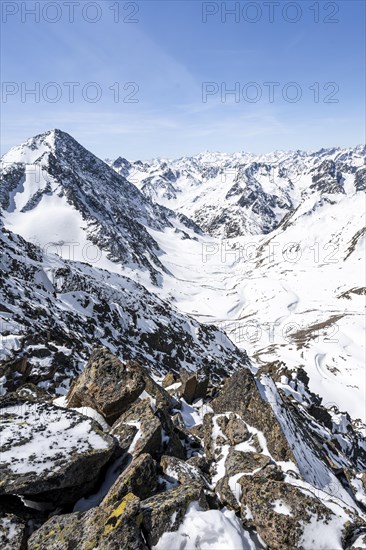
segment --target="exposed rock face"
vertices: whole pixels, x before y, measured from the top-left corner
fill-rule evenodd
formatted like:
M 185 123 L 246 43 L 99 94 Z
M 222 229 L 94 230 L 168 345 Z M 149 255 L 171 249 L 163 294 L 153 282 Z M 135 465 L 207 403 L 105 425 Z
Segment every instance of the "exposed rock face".
M 142 523 L 146 533 L 148 544 L 151 546 L 156 545 L 160 538 L 164 532 L 177 530 L 184 517 L 188 507 L 191 502 L 198 501 L 203 508 L 207 508 L 202 485 L 194 481 L 187 485 L 183 485 L 150 498 L 142 502 L 141 506 L 143 517 Z
M 206 398 L 209 382 L 209 378 L 208 374 L 203 371 L 199 371 L 195 373 L 190 373 L 184 369 L 180 369 L 180 378 L 182 382 L 182 385 L 179 390 L 180 395 L 184 398 L 187 403 L 191 404 L 195 399 L 202 398 Z
M 170 371 L 165 376 L 162 382 L 162 387 L 165 388 L 166 388 L 174 384 L 176 381 L 174 374 Z
M 251 477 L 244 476 L 239 480 L 242 488 L 242 507 L 244 511 L 248 506 L 253 517 L 253 522 L 259 534 L 266 544 L 274 550 L 303 550 L 302 541 L 304 532 L 312 529 L 311 522 L 315 521 L 320 524 L 331 526 L 332 522 L 336 524 L 339 519 L 328 507 L 324 506 L 320 500 L 308 495 L 299 488 L 277 481 L 273 481 L 256 475 Z M 314 549 L 316 546 L 316 536 L 314 532 Z
M 0 440 L 1 473 L 0 494 L 16 494 L 27 495 L 29 499 L 59 502 L 73 500 L 87 492 L 96 480 L 101 469 L 111 456 L 116 445 L 115 440 L 101 431 L 96 422 L 73 411 L 62 409 L 47 403 L 35 403 L 6 397 L 0 407 L 1 420 L 0 431 L 1 435 Z
M 29 538 L 28 545 L 28 550 L 69 550 L 74 547 L 83 550 L 90 550 L 96 548 L 102 548 L 108 550 L 114 550 L 118 548 L 124 548 L 132 550 L 148 550 L 142 537 L 140 528 L 142 517 L 140 510 L 140 499 L 129 492 L 126 496 L 112 506 L 103 504 L 85 513 L 75 513 L 59 516 L 55 516 L 50 519 Z
M 146 368 L 141 367 L 139 363 L 135 361 L 129 361 L 128 366 L 130 371 L 136 371 L 136 373 L 140 374 L 144 381 L 145 386 L 145 390 L 154 401 L 155 399 L 155 405 L 158 407 L 169 407 L 167 408 L 173 407 L 174 401 L 167 391 L 152 378 Z
M 152 455 L 156 455 L 161 447 L 162 431 L 161 423 L 158 417 L 153 413 L 149 399 L 139 400 L 131 406 L 131 408 L 122 415 L 113 425 L 110 433 L 118 439 L 116 440 L 124 442 L 126 431 L 134 427 L 139 432 L 133 445 L 133 448 L 130 447 L 130 452 L 133 456 L 137 456 L 142 453 L 149 453 Z
M 26 540 L 28 550 L 113 550 L 118 549 L 147 550 L 159 545 L 163 535 L 186 537 L 185 528 L 193 519 L 215 517 L 215 522 L 225 522 L 230 516 L 236 523 L 237 547 L 264 550 L 263 542 L 272 550 L 300 550 L 317 547 L 320 528 L 323 547 L 328 550 L 325 541 L 342 541 L 342 547 L 348 550 L 357 548 L 366 529 L 364 509 L 366 493 L 362 450 L 355 457 L 347 454 L 349 437 L 359 442 L 355 433 L 337 432 L 339 445 L 334 444 L 328 416 L 324 415 L 321 404 L 314 398 L 313 407 L 295 408 L 289 397 L 278 393 L 267 369 L 256 381 L 248 369 L 241 369 L 215 390 L 216 398 L 206 397 L 188 404 L 177 386 L 170 395 L 154 381 L 142 367 L 134 363 L 123 364 L 104 349 L 97 349 L 91 357 L 86 375 L 77 380 L 70 393 L 78 405 L 84 388 L 84 405 L 92 403 L 110 419 L 116 411 L 127 407 L 111 426 L 103 425 L 108 434 L 100 431 L 95 422 L 76 411 L 57 407 L 50 402 L 48 394 L 30 387 L 19 389 L 18 394 L 29 394 L 32 400 L 24 401 L 16 394 L 1 398 L 2 460 L 3 480 L 0 484 L 0 535 L 7 549 L 25 550 Z M 203 522 L 204 540 L 210 540 L 209 525 Z M 302 452 L 290 452 L 297 438 Z M 37 512 L 32 506 L 42 506 L 45 501 L 48 507 Z M 26 507 L 15 494 L 26 495 Z M 215 511 L 215 516 L 205 516 L 204 510 Z M 136 381 L 142 381 L 139 391 L 135 391 Z M 96 416 L 91 408 L 87 413 Z M 324 450 L 331 449 L 331 457 Z M 113 407 L 108 409 L 108 398 Z M 30 446 L 38 451 L 32 454 Z
M 315 189 L 324 193 L 334 194 L 339 193 L 344 193 L 342 181 L 342 173 L 338 171 L 335 163 L 333 160 L 326 160 L 318 167 L 314 171 L 312 178 L 312 185 L 310 185 L 310 189 Z
M 366 167 L 362 167 L 357 170 L 355 176 L 355 186 L 357 191 L 359 191 L 366 190 Z
M 366 446 L 359 417 L 342 412 L 336 403 L 327 408 L 309 388 L 309 376 L 337 377 L 351 401 L 359 402 L 362 389 L 352 384 L 359 376 L 345 377 L 351 346 L 334 361 L 337 344 L 330 360 L 309 365 L 315 333 L 338 322 L 358 336 L 348 312 L 355 314 L 365 290 L 357 276 L 348 280 L 359 260 L 364 233 L 360 194 L 366 188 L 365 149 L 277 152 L 266 156 L 205 154 L 173 161 L 130 162 L 120 157 L 111 169 L 65 133 L 55 130 L 34 138 L 2 158 L 2 181 L 0 187 L 0 286 L 1 290 L 0 393 L 13 393 L 2 400 L 0 487 L 0 547 L 22 549 L 30 535 L 29 548 L 93 550 L 148 548 L 169 530 L 181 540 L 167 548 L 221 546 L 221 536 L 230 522 L 237 536 L 229 548 L 262 550 L 264 539 L 270 549 L 356 548 L 365 546 L 366 479 Z M 235 263 L 222 269 L 207 266 L 191 280 L 211 301 L 216 290 L 230 301 L 220 315 L 239 320 L 256 317 L 262 325 L 271 309 L 270 284 L 277 304 L 306 323 L 289 336 L 298 354 L 287 354 L 281 345 L 254 347 L 260 368 L 254 375 L 244 369 L 221 387 L 222 378 L 249 364 L 246 354 L 232 343 L 242 341 L 241 326 L 228 329 L 231 339 L 213 325 L 198 322 L 194 317 L 218 319 L 218 309 L 193 310 L 192 317 L 179 311 L 181 292 L 168 287 L 183 274 L 175 250 L 191 245 L 194 257 L 204 236 L 194 220 L 217 239 L 210 239 L 220 256 L 235 254 Z M 299 241 L 311 250 L 314 243 L 339 248 L 336 284 L 326 289 L 336 302 L 324 299 L 324 320 L 318 308 L 306 310 L 298 276 L 286 289 L 282 279 L 284 263 L 267 257 L 267 245 L 291 243 L 290 252 L 302 252 Z M 317 262 L 300 261 L 303 283 L 317 271 L 327 286 L 328 254 Z M 260 246 L 247 265 L 244 239 L 222 243 L 221 238 L 273 232 L 269 237 L 254 239 Z M 102 255 L 97 261 L 62 240 L 72 234 Z M 69 393 L 69 407 L 87 406 L 83 413 L 97 420 L 101 428 L 79 411 L 54 407 L 52 398 Z M 99 346 L 83 374 L 69 391 L 69 382 L 81 374 L 94 346 Z M 203 533 L 189 535 L 198 522 Z M 174 205 L 176 215 L 158 202 Z M 58 254 L 49 254 L 48 244 L 53 243 Z M 162 387 L 155 381 L 169 372 Z M 70 235 L 63 235 L 65 224 L 70 226 Z M 245 304 L 246 314 L 239 318 L 240 308 Z M 340 305 L 348 315 L 334 312 Z M 183 292 L 190 292 L 185 276 Z M 27 410 L 13 410 L 21 402 Z M 221 285 L 228 272 L 234 276 Z M 138 171 L 136 187 L 131 181 Z M 289 364 L 276 364 L 278 357 Z
M 247 440 L 250 435 L 245 423 L 239 418 L 235 414 L 231 414 L 230 416 L 224 432 L 228 439 L 230 444 L 234 446 L 243 442 Z
M 104 500 L 104 505 L 112 504 L 119 501 L 129 493 L 132 493 L 142 500 L 148 497 L 156 492 L 158 483 L 157 468 L 157 464 L 149 454 L 142 454 L 130 463 L 128 467 L 125 469 L 112 486 Z
M 162 445 L 163 454 L 172 455 L 182 459 L 186 459 L 186 451 L 181 439 L 184 439 L 184 434 L 182 433 L 175 427 L 169 414 L 165 409 L 159 409 L 155 412 L 161 423 L 163 432 Z
M 164 269 L 158 258 L 158 246 L 147 230 L 147 226 L 159 230 L 172 225 L 173 212 L 153 204 L 133 185 L 84 148 L 68 134 L 56 129 L 34 137 L 19 147 L 15 155 L 19 161 L 14 163 L 14 154 L 10 154 L 10 161 L 5 154 L 2 186 L 4 190 L 0 198 L 0 205 L 6 208 L 9 202 L 9 196 L 19 183 L 27 184 L 27 166 L 32 165 L 34 172 L 41 169 L 46 178 L 40 178 L 36 189 L 32 191 L 26 205 L 20 209 L 20 214 L 36 209 L 44 195 L 50 195 L 60 205 L 71 207 L 86 221 L 84 231 L 90 241 L 106 251 L 110 260 L 135 263 L 151 271 L 152 280 L 156 278 L 156 266 Z M 49 234 L 52 241 L 52 219 L 51 216 Z
M 95 409 L 104 416 L 108 423 L 112 424 L 122 413 L 126 411 L 142 392 L 145 386 L 144 378 L 134 369 L 130 369 L 128 364 L 124 364 L 108 351 L 104 348 L 98 348 L 92 354 L 86 368 L 71 388 L 67 398 L 69 407 L 74 407 L 89 406 Z
M 231 155 L 223 153 L 205 153 L 190 157 L 185 157 L 168 161 L 157 159 L 143 163 L 139 161 L 121 165 L 118 159 L 111 165 L 116 171 L 137 184 L 143 193 L 150 199 L 157 203 L 168 205 L 177 212 L 182 212 L 201 226 L 209 234 L 222 237 L 237 237 L 244 234 L 268 233 L 278 227 L 289 213 L 293 212 L 299 201 L 299 194 L 304 195 L 316 193 L 325 194 L 344 194 L 344 178 L 350 175 L 352 187 L 357 191 L 365 189 L 366 185 L 364 164 L 365 154 L 364 145 L 351 149 L 324 149 L 311 153 L 301 151 L 279 152 L 259 156 L 245 153 Z
M 251 400 L 256 394 L 257 390 L 254 378 L 249 369 L 241 369 L 235 373 L 232 377 L 226 379 L 218 397 L 212 401 L 211 405 L 215 413 L 220 414 L 218 413 L 234 412 L 244 417 L 246 411 Z
M 220 396 L 212 401 L 212 408 L 217 413 L 221 413 L 232 411 L 238 414 L 248 423 L 264 433 L 267 441 L 268 448 L 274 458 L 280 460 L 293 460 L 293 456 L 279 424 L 276 419 L 269 404 L 262 399 L 256 385 L 255 380 L 249 369 L 240 369 L 227 379 L 220 393 Z
M 180 312 L 173 306 L 128 277 L 108 272 L 80 262 L 69 262 L 49 253 L 0 226 L 1 269 L 0 274 L 0 285 L 3 293 L 2 306 L 7 318 L 2 325 L 2 356 L 0 366 L 0 382 L 7 391 L 13 391 L 27 383 L 48 388 L 50 392 L 63 394 L 69 390 L 70 381 L 79 375 L 85 366 L 94 347 L 102 344 L 119 357 L 127 357 L 149 367 L 139 370 L 160 375 L 170 370 L 177 374 L 183 365 L 195 370 L 198 365 L 206 365 L 215 380 L 248 361 L 246 353 L 237 349 L 223 332 L 213 325 L 204 325 Z M 159 391 L 151 380 L 150 385 L 155 387 L 158 401 L 168 398 L 162 387 Z M 154 396 L 153 387 L 146 390 Z
M 116 451 L 116 454 L 123 456 L 129 449 L 134 440 L 135 437 L 138 433 L 138 429 L 137 425 L 131 424 L 125 424 L 121 423 L 117 420 L 115 424 L 115 431 L 112 432 L 112 434 L 116 439 L 118 443 L 118 447 Z
M 26 550 L 26 545 L 27 535 L 26 537 L 27 529 L 25 523 L 21 521 L 18 517 L 12 514 L 0 514 L 0 542 L 1 548 L 9 550 Z
M 175 479 L 181 484 L 189 484 L 193 480 L 201 483 L 207 486 L 209 485 L 206 477 L 203 473 L 200 468 L 191 463 L 182 460 L 172 456 L 162 456 L 160 463 L 161 467 L 166 475 L 170 478 Z
M 145 548 L 140 529 L 142 518 L 140 511 L 140 501 L 138 497 L 145 498 L 155 492 L 157 487 L 157 470 L 156 463 L 149 454 L 140 456 L 129 465 L 117 479 L 100 505 L 84 513 L 69 514 L 65 516 L 56 516 L 47 521 L 42 528 L 33 535 L 29 542 L 29 548 L 59 548 L 69 548 L 77 543 L 79 547 L 86 550 L 90 548 L 127 548 L 136 549 Z
M 225 467 L 226 475 L 230 477 L 239 473 L 248 474 L 261 469 L 268 465 L 271 462 L 268 456 L 263 455 L 255 453 L 250 453 L 236 450 L 232 447 L 230 447 L 228 455 L 225 462 Z

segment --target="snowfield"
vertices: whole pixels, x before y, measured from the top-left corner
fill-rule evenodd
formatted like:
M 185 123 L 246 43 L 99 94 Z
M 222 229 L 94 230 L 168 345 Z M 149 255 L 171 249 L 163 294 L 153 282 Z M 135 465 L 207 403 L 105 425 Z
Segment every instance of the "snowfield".
M 122 359 L 136 359 L 160 380 L 167 371 L 208 369 L 217 379 L 246 365 L 254 375 L 260 396 L 280 426 L 294 458 L 278 462 L 289 486 L 322 502 L 331 514 L 321 522 L 316 514 L 304 524 L 300 543 L 305 550 L 343 550 L 341 536 L 347 521 L 357 513 L 364 519 L 365 494 L 361 468 L 347 482 L 356 496 L 357 503 L 338 471 L 357 466 L 362 434 L 366 426 L 365 319 L 365 224 L 366 148 L 320 150 L 316 152 L 275 152 L 269 155 L 205 153 L 192 157 L 131 162 L 121 157 L 104 164 L 66 134 L 57 130 L 34 137 L 3 156 L 3 180 L 0 193 L 3 256 L 0 260 L 4 293 L 0 314 L 3 332 L 0 342 L 0 358 L 5 365 L 15 364 L 25 376 L 16 360 L 20 353 L 26 354 L 35 384 L 56 394 L 66 395 L 71 379 L 81 371 L 94 344 L 103 345 Z M 3 457 L 13 475 L 27 474 L 35 468 L 46 474 L 58 468 L 57 458 L 69 451 L 84 453 L 107 449 L 105 420 L 91 406 L 75 409 L 85 416 L 81 424 L 73 423 L 74 411 L 67 410 L 64 396 L 55 400 L 54 414 L 41 419 L 42 430 L 32 432 L 42 408 L 5 407 L 2 431 Z M 165 532 L 153 550 L 259 550 L 268 546 L 228 508 L 204 510 L 196 500 L 189 505 L 179 529 Z M 202 429 L 205 415 L 212 415 L 213 452 L 220 451 L 212 481 L 213 487 L 225 476 L 229 451 L 256 453 L 255 439 L 264 457 L 275 464 L 263 432 L 247 423 L 248 440 L 230 447 L 221 428 L 220 418 L 203 399 L 191 404 L 182 398 L 175 414 L 185 431 Z M 74 511 L 85 511 L 100 503 L 117 476 L 118 459 L 106 472 L 102 488 L 77 502 Z M 271 506 L 284 520 L 293 516 L 290 505 L 280 498 L 274 498 Z M 19 448 L 16 458 L 6 447 L 13 437 L 10 419 L 19 425 Z M 242 493 L 237 472 L 228 479 L 228 486 L 240 507 Z M 320 428 L 311 415 L 319 404 L 328 411 L 327 426 Z M 15 382 L 8 371 L 0 377 L 0 395 L 5 395 Z M 127 450 L 131 455 L 143 434 L 140 421 L 126 423 L 138 429 Z M 145 390 L 140 398 L 148 398 L 155 412 L 157 401 Z M 296 415 L 283 406 L 284 396 L 289 398 Z M 312 430 L 311 436 L 301 429 L 304 418 Z M 165 389 L 174 393 L 181 384 L 173 383 Z M 326 449 L 330 467 L 319 452 Z M 37 463 L 38 449 L 47 460 Z M 248 506 L 246 521 L 254 518 Z M 356 543 L 364 549 L 361 535 Z

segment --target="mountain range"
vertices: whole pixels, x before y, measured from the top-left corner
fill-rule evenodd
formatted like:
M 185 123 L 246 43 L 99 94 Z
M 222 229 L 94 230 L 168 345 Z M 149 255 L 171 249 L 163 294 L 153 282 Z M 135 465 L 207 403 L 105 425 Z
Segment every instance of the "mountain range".
M 294 484 L 289 470 L 295 469 L 304 493 L 321 500 L 330 495 L 327 506 L 339 519 L 332 519 L 333 547 L 319 511 L 313 522 L 319 549 L 364 548 L 366 528 L 365 351 L 364 344 L 366 147 L 322 149 L 316 152 L 278 151 L 267 155 L 204 153 L 191 157 L 130 161 L 123 157 L 102 161 L 62 130 L 50 130 L 10 150 L 1 160 L 1 278 L 0 405 L 6 408 L 25 386 L 55 399 L 53 407 L 75 407 L 75 391 L 95 347 L 115 356 L 107 369 L 117 368 L 115 361 L 137 362 L 150 378 L 144 390 L 148 398 L 156 384 L 168 387 L 173 402 L 165 396 L 164 415 L 182 415 L 181 436 L 184 450 L 166 452 L 180 460 L 191 459 L 188 429 L 194 431 L 200 455 L 212 465 L 203 475 L 215 497 L 207 497 L 208 512 L 190 511 L 196 520 L 198 513 L 233 510 L 241 519 L 242 548 L 296 548 L 310 550 L 309 538 L 281 540 L 281 515 L 293 516 L 295 508 L 277 514 L 271 534 L 262 527 L 263 518 L 247 510 L 244 481 L 241 490 L 242 508 L 229 496 L 232 478 L 243 474 L 243 467 L 228 475 L 231 454 L 242 453 L 254 461 L 256 452 L 270 460 L 282 476 L 266 478 L 266 483 Z M 238 414 L 251 433 L 258 433 L 259 449 L 242 442 L 225 444 L 226 424 L 232 420 Z M 145 533 L 139 547 L 163 549 L 163 533 L 153 542 Z M 78 397 L 79 406 L 89 406 L 103 416 L 103 407 L 82 397 L 85 387 Z M 162 449 L 154 444 L 151 456 L 162 466 Z M 159 445 L 163 445 L 165 432 L 175 439 L 166 419 Z M 283 439 L 287 451 L 276 455 L 276 444 Z M 210 392 L 198 385 L 200 379 L 210 380 Z M 188 379 L 202 389 L 190 394 Z M 185 520 L 183 515 L 172 531 L 179 533 Z M 108 387 L 107 370 L 98 382 Z M 225 429 L 216 422 L 226 414 Z M 303 505 L 308 512 L 313 504 L 305 499 Z M 163 491 L 159 484 L 148 497 Z M 164 491 L 169 491 L 169 471 Z M 237 388 L 229 385 L 238 376 Z M 135 458 L 134 445 L 127 452 Z M 207 433 L 208 417 L 213 423 Z

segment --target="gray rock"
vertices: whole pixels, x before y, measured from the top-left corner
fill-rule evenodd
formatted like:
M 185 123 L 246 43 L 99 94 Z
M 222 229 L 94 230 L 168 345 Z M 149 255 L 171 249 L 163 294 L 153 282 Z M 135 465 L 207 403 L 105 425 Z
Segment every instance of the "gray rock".
M 224 385 L 220 392 L 219 396 L 211 402 L 212 408 L 216 414 L 230 411 L 239 415 L 248 424 L 263 432 L 265 436 L 269 450 L 274 459 L 283 461 L 288 460 L 296 461 L 270 405 L 262 399 L 256 385 L 255 379 L 249 369 L 244 368 L 237 371 L 225 381 Z
M 28 542 L 28 550 L 90 550 L 94 549 L 113 550 L 121 549 L 136 550 L 148 550 L 142 536 L 140 528 L 142 517 L 140 510 L 140 500 L 132 493 L 128 493 L 125 497 L 113 504 L 102 502 L 99 506 L 84 513 L 74 513 L 52 517 L 39 529 L 32 534 Z
M 259 535 L 272 550 L 302 550 L 301 538 L 304 531 L 314 521 L 321 523 L 326 526 L 330 524 L 333 519 L 339 522 L 336 515 L 318 499 L 305 493 L 299 487 L 278 481 L 265 479 L 263 475 L 244 476 L 239 480 L 242 488 L 242 518 L 246 526 L 254 525 Z M 248 506 L 253 518 L 247 525 L 246 512 Z
M 118 443 L 118 447 L 116 450 L 116 455 L 121 456 L 125 454 L 128 450 L 134 439 L 139 430 L 136 425 L 125 424 L 117 420 L 115 424 L 112 427 L 111 433 L 116 439 Z
M 214 449 L 215 445 L 213 439 L 213 421 L 214 413 L 208 413 L 204 415 L 202 427 L 203 425 L 204 447 L 205 451 L 208 461 L 213 460 L 215 457 Z
M 224 432 L 228 439 L 230 444 L 234 446 L 248 440 L 250 436 L 250 434 L 246 425 L 240 418 L 233 414 L 230 414 L 228 422 Z
M 2 549 L 11 550 L 26 550 L 27 528 L 25 523 L 16 516 L 12 514 L 0 514 L 0 545 Z
M 135 401 L 145 388 L 145 382 L 141 374 L 133 365 L 130 367 L 128 363 L 124 364 L 109 351 L 105 348 L 96 348 L 93 352 L 83 372 L 72 386 L 67 397 L 68 407 L 77 407 L 88 406 L 93 408 L 103 415 L 108 423 L 111 424 L 124 412 L 129 408 L 131 404 Z
M 202 398 L 206 398 L 209 381 L 209 377 L 203 370 L 192 373 L 182 368 L 180 371 L 180 376 L 182 384 L 179 390 L 180 395 L 184 398 L 187 403 L 191 404 L 195 399 Z
M 162 429 L 161 423 L 159 419 L 152 410 L 149 399 L 137 400 L 113 425 L 110 433 L 121 442 L 121 446 L 125 447 L 127 443 L 126 438 L 126 430 L 133 429 L 140 432 L 140 436 L 135 435 L 138 438 L 131 453 L 134 456 L 144 453 L 148 453 L 155 457 L 159 452 L 161 447 Z
M 174 375 L 170 370 L 165 376 L 162 382 L 162 387 L 165 388 L 166 388 L 172 385 L 176 382 L 176 379 Z
M 179 429 L 175 427 L 168 412 L 164 409 L 159 409 L 155 412 L 161 423 L 163 431 L 162 432 L 163 436 L 162 447 L 162 454 L 176 456 L 177 458 L 186 459 L 186 451 L 184 446 L 182 443 L 181 438 L 184 439 L 185 435 Z
M 47 403 L 38 403 L 13 399 L 4 399 L 0 406 L 1 423 L 0 428 L 0 479 L 0 494 L 19 494 L 28 496 L 30 500 L 50 500 L 59 503 L 71 501 L 85 494 L 98 477 L 100 470 L 109 459 L 117 445 L 114 439 L 100 430 L 97 423 L 73 410 L 63 409 Z
M 156 402 L 156 407 L 164 407 L 169 409 L 174 406 L 177 407 L 177 401 L 171 397 L 171 395 L 149 375 L 147 368 L 141 366 L 138 362 L 134 361 L 130 361 L 128 364 L 130 369 L 135 371 L 140 374 L 144 381 L 145 385 L 145 390 Z
M 226 476 L 222 477 L 217 483 L 215 487 L 215 492 L 220 500 L 221 504 L 238 513 L 241 509 L 241 505 L 235 497 L 229 485 L 229 478 Z M 236 482 L 239 483 L 239 480 Z
M 160 465 L 166 475 L 177 480 L 181 484 L 188 484 L 193 481 L 201 482 L 203 484 L 207 487 L 209 487 L 208 481 L 198 467 L 191 463 L 182 460 L 172 456 L 163 456 L 160 461 Z
M 177 487 L 154 496 L 142 502 L 141 507 L 143 518 L 142 524 L 147 536 L 147 541 L 150 547 L 156 545 L 163 533 L 168 532 L 176 531 L 179 527 L 183 520 L 190 502 L 198 501 L 203 509 L 207 509 L 207 505 L 203 490 L 202 484 L 192 481 L 190 484 Z
M 157 465 L 154 459 L 148 454 L 142 454 L 132 461 L 117 479 L 108 492 L 103 502 L 103 506 L 112 505 L 119 501 L 129 493 L 132 493 L 141 499 L 145 499 L 153 495 L 156 491 L 158 482 L 157 469 Z
M 271 463 L 270 458 L 266 456 L 261 454 L 238 451 L 231 447 L 225 462 L 225 468 L 227 476 L 232 476 L 241 473 L 251 473 L 256 470 L 260 468 L 261 469 L 265 467 Z

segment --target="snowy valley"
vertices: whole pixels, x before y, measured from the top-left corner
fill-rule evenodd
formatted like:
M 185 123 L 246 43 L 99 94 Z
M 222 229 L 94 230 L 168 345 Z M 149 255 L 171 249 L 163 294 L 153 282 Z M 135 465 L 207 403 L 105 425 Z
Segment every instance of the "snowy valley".
M 191 157 L 130 161 L 122 157 L 102 162 L 64 131 L 53 130 L 29 139 L 3 156 L 0 195 L 1 218 L 0 463 L 0 542 L 8 549 L 80 549 L 343 550 L 366 548 L 365 273 L 365 240 L 366 147 L 270 153 L 265 155 L 204 153 Z

